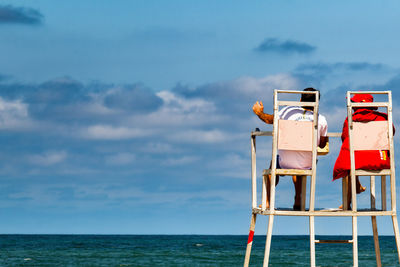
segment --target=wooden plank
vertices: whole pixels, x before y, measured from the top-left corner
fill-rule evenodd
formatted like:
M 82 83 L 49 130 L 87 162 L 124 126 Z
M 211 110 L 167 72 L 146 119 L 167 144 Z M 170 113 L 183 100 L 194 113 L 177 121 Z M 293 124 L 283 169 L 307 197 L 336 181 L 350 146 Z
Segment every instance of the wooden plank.
M 315 226 L 314 218 L 315 217 L 311 216 L 309 218 L 309 224 L 310 242 L 310 265 L 311 267 L 315 267 L 315 229 L 314 224 Z
M 387 176 L 383 175 L 381 177 L 381 209 L 383 210 L 387 210 L 387 205 L 386 188 L 386 177 Z
M 306 203 L 306 190 L 307 180 L 307 176 L 298 176 L 297 178 L 299 178 L 301 177 L 301 203 L 300 210 L 305 211 Z
M 313 91 L 306 91 L 290 90 L 274 90 L 278 93 L 282 93 L 297 94 L 316 94 L 319 92 Z
M 351 198 L 352 207 L 352 211 L 355 212 L 357 211 L 356 188 L 355 173 L 355 159 L 354 155 L 353 138 L 353 130 L 352 109 L 352 104 L 350 101 L 350 93 L 348 90 L 347 95 L 347 104 L 348 126 L 349 139 L 350 157 L 350 179 L 352 191 Z
M 249 231 L 249 235 L 246 250 L 245 259 L 244 263 L 244 267 L 248 267 L 249 265 L 250 258 L 253 241 L 253 239 L 255 228 L 257 214 L 253 213 L 251 219 L 250 227 Z
M 353 240 L 315 240 L 315 243 L 326 243 L 330 244 L 337 243 L 353 243 Z
M 278 134 L 278 150 L 303 151 L 312 151 L 313 145 L 313 132 L 312 134 L 313 127 L 313 123 L 310 121 L 302 121 L 286 120 L 278 119 L 278 126 L 279 127 Z
M 376 216 L 371 216 L 372 226 L 373 231 L 374 245 L 376 256 L 377 267 L 381 267 L 382 266 L 381 263 L 380 251 L 379 242 L 377 226 Z
M 314 211 L 315 203 L 315 195 L 316 173 L 316 167 L 318 140 L 318 125 L 319 103 L 319 91 L 316 96 L 315 103 L 316 104 L 314 108 L 313 115 L 313 139 L 312 146 L 313 144 L 312 151 L 312 167 L 311 169 L 312 173 L 310 181 L 310 194 L 309 209 L 310 211 Z
M 376 204 L 375 183 L 375 176 L 372 175 L 370 178 L 370 196 L 371 206 L 371 210 L 374 210 L 376 208 L 375 204 Z
M 257 206 L 257 191 L 256 172 L 256 138 L 257 137 L 253 136 L 251 138 L 251 174 L 252 194 L 252 208 L 258 207 Z
M 269 256 L 270 252 L 271 244 L 272 233 L 273 229 L 274 215 L 270 215 L 269 217 L 268 224 L 266 241 L 264 259 L 263 266 L 266 267 L 268 266 L 269 262 Z
M 388 125 L 388 121 L 372 121 L 367 123 L 363 122 L 353 122 L 353 135 L 358 137 L 353 140 L 353 146 L 355 151 L 366 150 L 389 150 L 389 142 Z
M 316 105 L 316 103 L 314 102 L 308 102 L 292 101 L 279 101 L 278 104 L 280 106 L 308 106 L 312 107 L 311 106 L 315 107 Z
M 273 132 L 271 131 L 252 131 L 251 134 L 251 136 L 273 136 Z
M 272 211 L 266 210 L 264 211 L 260 208 L 256 209 L 253 209 L 253 212 L 264 215 L 270 215 L 272 214 L 278 216 L 304 216 L 327 217 L 349 217 L 356 216 L 360 217 L 365 216 L 391 216 L 396 213 L 392 211 L 383 211 L 377 210 L 373 211 L 369 210 L 358 210 L 357 212 L 353 212 L 350 210 L 344 211 L 337 209 L 333 211 L 331 210 L 316 210 L 312 212 L 308 211 L 293 211 L 292 209 L 282 210 L 276 210 Z
M 391 169 L 390 177 L 390 181 L 391 201 L 391 209 L 392 211 L 396 211 L 396 190 L 395 169 L 395 154 L 393 140 L 393 129 L 392 108 L 392 96 L 390 90 L 388 93 L 388 99 L 389 103 L 388 112 L 389 131 L 390 149 L 389 148 L 390 154 L 390 171 Z
M 273 136 L 273 131 L 252 131 L 251 134 L 251 136 Z M 339 132 L 328 132 L 327 135 L 329 137 L 341 137 L 341 133 Z
M 358 235 L 357 222 L 357 218 L 358 217 L 354 216 L 352 218 L 352 223 L 353 241 L 353 265 L 354 267 L 358 267 Z
M 268 188 L 267 187 L 267 183 L 266 179 L 268 179 L 268 175 L 263 175 L 262 182 L 262 187 L 261 200 L 261 204 L 262 210 L 266 211 L 266 206 L 267 192 Z M 256 205 L 255 209 L 257 207 Z
M 392 216 L 393 229 L 394 229 L 395 238 L 397 250 L 399 262 L 400 264 L 400 237 L 398 223 L 397 219 L 397 215 L 396 214 Z
M 348 198 L 348 189 L 349 177 L 347 176 L 342 178 L 342 209 L 345 211 L 349 210 L 348 209 L 348 203 L 349 199 Z
M 386 102 L 359 102 L 355 103 L 355 102 L 351 104 L 353 108 L 354 107 L 387 107 L 390 105 Z
M 386 175 L 390 175 L 391 170 L 389 169 L 385 169 L 383 170 L 356 170 L 355 173 L 358 176 L 368 176 L 375 175 L 373 176 Z
M 313 171 L 309 170 L 289 169 L 288 169 L 276 169 L 275 173 L 278 175 L 302 175 L 311 176 Z M 272 173 L 272 169 L 267 169 L 263 170 L 263 175 L 273 174 Z
M 350 91 L 351 96 L 352 95 L 359 94 L 388 94 L 392 91 Z
M 273 132 L 272 153 L 272 159 L 271 174 L 270 193 L 269 210 L 274 210 L 275 206 L 275 196 L 276 174 L 276 164 L 277 156 L 278 150 L 277 152 L 278 124 L 278 116 L 274 116 L 273 125 Z M 272 114 L 278 114 L 279 107 L 278 104 L 278 95 L 277 90 L 274 90 L 274 113 Z
M 328 132 L 327 135 L 329 137 L 341 137 L 342 133 L 338 132 Z

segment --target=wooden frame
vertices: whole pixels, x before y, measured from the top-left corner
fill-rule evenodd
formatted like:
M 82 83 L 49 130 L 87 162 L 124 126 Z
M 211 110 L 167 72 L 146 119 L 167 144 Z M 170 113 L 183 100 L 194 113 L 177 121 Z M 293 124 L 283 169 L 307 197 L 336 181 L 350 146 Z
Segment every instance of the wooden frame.
M 395 171 L 394 149 L 393 140 L 392 105 L 391 91 L 364 91 L 362 92 L 347 92 L 347 109 L 349 121 L 349 137 L 350 145 L 351 173 L 349 179 L 352 189 L 352 193 L 351 197 L 353 205 L 351 210 L 327 209 L 315 209 L 316 154 L 317 150 L 316 138 L 318 125 L 317 121 L 318 101 L 312 105 L 315 106 L 313 130 L 313 164 L 311 170 L 302 170 L 276 169 L 277 143 L 278 130 L 277 123 L 277 116 L 274 116 L 274 126 L 273 131 L 255 131 L 251 133 L 251 157 L 252 161 L 251 165 L 252 195 L 252 216 L 249 237 L 254 233 L 256 216 L 257 214 L 269 216 L 264 259 L 264 265 L 268 267 L 274 216 L 309 216 L 310 246 L 310 266 L 315 266 L 315 243 L 353 243 L 353 265 L 358 267 L 358 248 L 357 225 L 357 217 L 362 216 L 371 216 L 372 228 L 374 238 L 377 266 L 381 266 L 377 225 L 376 220 L 376 216 L 391 216 L 392 220 L 398 255 L 400 263 L 400 242 L 396 208 Z M 372 171 L 362 170 L 355 170 L 354 157 L 353 136 L 352 107 L 382 107 L 387 108 L 388 118 L 388 132 L 389 138 L 390 164 L 391 168 L 387 170 Z M 311 177 L 310 184 L 310 201 L 308 210 L 295 211 L 288 209 L 275 209 L 275 177 L 280 174 L 285 175 L 306 175 Z M 272 162 L 271 169 L 263 170 L 263 176 L 272 175 L 270 196 L 271 194 L 270 209 L 267 209 L 265 204 L 266 192 L 265 178 L 263 178 L 262 197 L 262 204 L 260 209 L 257 202 L 256 171 L 256 136 L 272 136 L 273 141 L 272 154 Z M 353 240 L 315 240 L 314 219 L 316 217 L 352 217 Z M 357 209 L 357 204 L 355 186 L 355 176 L 371 176 L 370 182 L 371 192 L 371 209 Z M 376 94 L 385 94 L 389 97 L 387 102 L 364 103 L 354 103 L 350 102 L 350 96 L 361 93 Z M 291 93 L 295 94 L 308 93 L 303 91 L 296 91 L 274 90 L 274 114 L 277 114 L 280 105 L 288 105 L 311 106 L 312 103 L 305 104 L 301 102 L 289 101 L 278 101 L 278 93 Z M 381 209 L 376 209 L 376 198 L 375 177 L 381 176 Z M 387 211 L 386 198 L 386 176 L 390 176 L 390 192 L 391 208 Z M 244 266 L 248 266 L 249 264 L 252 243 L 248 242 Z M 346 180 L 343 179 L 343 202 L 346 202 L 347 194 L 347 187 Z M 328 137 L 341 137 L 341 133 L 328 133 Z M 304 195 L 305 183 L 302 186 L 302 195 Z M 302 198 L 302 207 L 305 202 Z

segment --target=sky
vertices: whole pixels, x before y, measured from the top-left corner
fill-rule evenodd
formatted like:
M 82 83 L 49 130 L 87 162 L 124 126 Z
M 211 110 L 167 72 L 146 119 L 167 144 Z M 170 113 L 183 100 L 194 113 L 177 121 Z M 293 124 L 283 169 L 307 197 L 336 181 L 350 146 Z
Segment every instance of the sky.
M 340 132 L 346 115 L 345 96 L 347 90 L 393 90 L 394 122 L 398 126 L 400 111 L 400 64 L 398 59 L 400 2 L 396 1 L 294 1 L 176 0 L 166 1 L 90 0 L 86 1 L 15 0 L 0 2 L 0 201 L 0 233 L 59 234 L 247 234 L 251 216 L 250 151 L 250 132 L 256 127 L 267 131 L 273 129 L 252 114 L 251 107 L 256 100 L 264 101 L 265 112 L 272 112 L 273 89 L 301 90 L 310 86 L 321 90 L 321 113 L 327 117 L 329 132 Z M 317 207 L 338 207 L 341 203 L 341 181 L 332 182 L 332 169 L 340 147 L 340 140 L 331 140 L 329 155 L 319 158 L 316 191 Z M 316 234 L 338 235 L 351 233 L 351 218 L 316 218 Z M 275 220 L 274 234 L 308 234 L 308 218 L 279 217 Z M 257 139 L 257 162 L 258 182 L 271 157 L 271 140 L 266 136 Z M 277 189 L 277 206 L 290 207 L 293 203 L 294 189 L 290 178 L 282 178 Z M 390 217 L 378 219 L 379 234 L 389 235 L 393 233 Z M 372 234 L 370 218 L 359 218 L 359 234 Z M 266 234 L 266 218 L 258 218 L 255 234 Z M 368 192 L 358 196 L 359 207 L 369 206 Z M 362 178 L 363 185 L 369 185 L 367 178 Z

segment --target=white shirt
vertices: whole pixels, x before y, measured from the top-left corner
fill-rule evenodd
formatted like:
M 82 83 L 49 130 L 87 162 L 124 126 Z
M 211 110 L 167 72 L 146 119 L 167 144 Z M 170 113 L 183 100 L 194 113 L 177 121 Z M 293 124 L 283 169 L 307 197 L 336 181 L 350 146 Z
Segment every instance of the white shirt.
M 279 158 L 279 164 L 281 168 L 286 169 L 310 169 L 312 165 L 312 152 L 302 151 L 278 150 Z M 287 120 L 304 121 L 313 121 L 313 111 L 306 110 L 301 107 L 295 106 L 287 106 L 278 112 L 279 119 Z M 327 136 L 328 128 L 326 119 L 323 115 L 319 114 L 318 117 L 318 138 L 317 142 L 319 146 L 320 136 Z

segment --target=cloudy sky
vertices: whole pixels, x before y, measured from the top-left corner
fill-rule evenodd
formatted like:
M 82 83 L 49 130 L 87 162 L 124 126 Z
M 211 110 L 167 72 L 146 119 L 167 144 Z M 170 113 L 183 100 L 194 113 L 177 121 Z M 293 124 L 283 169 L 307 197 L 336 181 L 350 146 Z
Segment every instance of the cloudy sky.
M 393 90 L 395 122 L 399 113 L 400 65 L 397 55 L 400 40 L 398 36 L 400 3 L 396 1 L 212 1 L 150 1 L 13 0 L 0 2 L 0 177 L 0 233 L 169 234 L 247 234 L 250 218 L 250 131 L 256 127 L 272 130 L 251 113 L 251 105 L 257 100 L 263 100 L 266 111 L 271 111 L 273 89 L 301 89 L 311 86 L 321 89 L 321 113 L 326 115 L 330 132 L 340 131 L 345 117 L 345 91 L 350 90 Z M 336 207 L 340 205 L 341 181 L 331 182 L 331 173 L 340 145 L 339 140 L 331 140 L 331 154 L 319 159 L 316 198 L 319 207 Z M 347 234 L 351 232 L 350 219 L 317 218 L 316 234 Z M 306 219 L 282 217 L 276 219 L 275 234 L 307 234 Z M 278 206 L 292 206 L 294 188 L 289 178 L 282 179 L 277 189 Z M 258 174 L 270 159 L 271 144 L 269 138 L 258 138 Z M 379 218 L 380 234 L 392 234 L 390 218 Z M 359 225 L 361 234 L 371 234 L 370 218 L 362 218 Z M 259 218 L 257 226 L 257 233 L 265 233 L 265 219 Z M 360 206 L 368 206 L 368 193 L 359 196 Z

